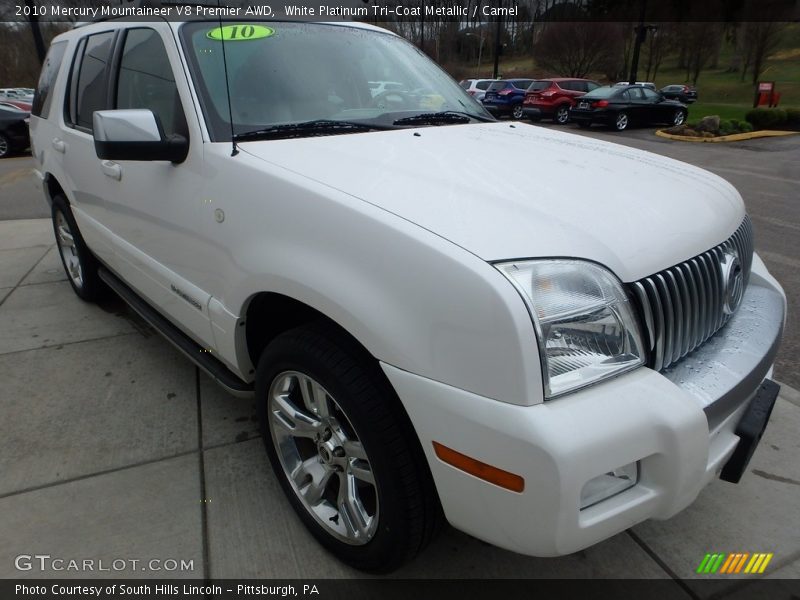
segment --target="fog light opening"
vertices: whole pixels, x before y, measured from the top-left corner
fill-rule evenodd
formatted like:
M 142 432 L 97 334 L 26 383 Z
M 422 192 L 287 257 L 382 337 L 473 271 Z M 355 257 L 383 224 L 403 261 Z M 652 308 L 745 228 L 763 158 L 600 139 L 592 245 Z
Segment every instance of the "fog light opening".
M 639 462 L 633 462 L 593 478 L 586 483 L 581 491 L 580 506 L 580 510 L 587 508 L 614 496 L 632 487 L 637 483 L 639 476 Z

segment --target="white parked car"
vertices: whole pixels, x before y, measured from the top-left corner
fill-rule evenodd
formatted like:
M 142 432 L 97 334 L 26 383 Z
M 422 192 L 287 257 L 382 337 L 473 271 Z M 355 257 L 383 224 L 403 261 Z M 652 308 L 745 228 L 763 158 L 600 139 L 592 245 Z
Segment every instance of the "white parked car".
M 108 21 L 82 26 L 55 38 L 41 75 L 31 120 L 33 149 L 63 262 L 76 294 L 93 301 L 108 285 L 231 393 L 255 396 L 267 452 L 287 499 L 313 535 L 340 559 L 363 570 L 386 571 L 411 558 L 425 546 L 442 518 L 471 535 L 516 552 L 550 557 L 580 550 L 649 518 L 666 519 L 689 505 L 711 479 L 739 480 L 768 419 L 778 388 L 768 379 L 784 325 L 785 296 L 753 249 L 753 229 L 735 188 L 711 173 L 654 154 L 526 124 L 495 121 L 435 64 L 402 38 L 373 26 L 351 23 L 193 21 L 188 23 Z M 409 90 L 424 88 L 429 94 L 371 94 L 376 72 Z M 437 96 L 437 113 L 420 103 Z M 309 82 L 327 94 L 309 94 Z
M 634 85 L 640 85 L 650 89 L 654 91 L 658 91 L 657 90 L 655 83 L 651 82 L 641 82 L 637 81 Z M 620 81 L 613 85 L 618 86 L 626 86 L 630 85 L 629 81 Z
M 459 85 L 477 101 L 480 102 L 483 98 L 489 86 L 496 80 L 494 79 L 466 79 L 459 82 Z

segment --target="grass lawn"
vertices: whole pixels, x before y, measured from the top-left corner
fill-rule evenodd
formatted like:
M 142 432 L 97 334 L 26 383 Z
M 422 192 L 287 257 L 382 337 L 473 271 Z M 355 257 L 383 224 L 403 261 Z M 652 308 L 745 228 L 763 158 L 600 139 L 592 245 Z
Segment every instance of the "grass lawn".
M 689 105 L 689 110 L 688 121 L 693 123 L 700 121 L 703 117 L 711 115 L 717 115 L 724 120 L 737 119 L 741 121 L 745 120 L 745 113 L 752 108 L 752 104 L 732 104 L 710 103 L 699 101 Z

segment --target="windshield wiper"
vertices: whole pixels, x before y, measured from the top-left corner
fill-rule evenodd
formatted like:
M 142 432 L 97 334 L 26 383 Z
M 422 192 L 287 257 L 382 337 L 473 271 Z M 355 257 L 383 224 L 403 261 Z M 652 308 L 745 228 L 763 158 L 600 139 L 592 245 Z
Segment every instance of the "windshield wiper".
M 320 136 L 388 129 L 390 127 L 372 124 L 337 120 L 321 119 L 304 122 L 275 125 L 267 128 L 247 132 L 234 135 L 234 141 L 247 141 Z
M 489 118 L 462 111 L 440 111 L 442 112 L 426 113 L 420 114 L 395 120 L 393 125 L 434 125 L 468 123 L 472 119 L 484 122 L 490 122 L 495 120 Z

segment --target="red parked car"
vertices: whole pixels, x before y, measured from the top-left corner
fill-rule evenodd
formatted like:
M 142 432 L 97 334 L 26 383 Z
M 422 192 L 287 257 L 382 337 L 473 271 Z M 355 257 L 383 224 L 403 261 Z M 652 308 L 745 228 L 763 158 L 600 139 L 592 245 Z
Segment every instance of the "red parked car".
M 20 110 L 27 112 L 31 112 L 32 104 L 21 100 L 12 99 L 0 97 L 0 103 L 13 106 Z
M 523 102 L 523 115 L 533 121 L 537 121 L 543 118 L 552 119 L 559 124 L 566 124 L 569 120 L 569 109 L 575 105 L 575 100 L 586 93 L 600 87 L 599 83 L 591 80 L 572 78 L 552 78 L 533 81 L 527 90 Z

